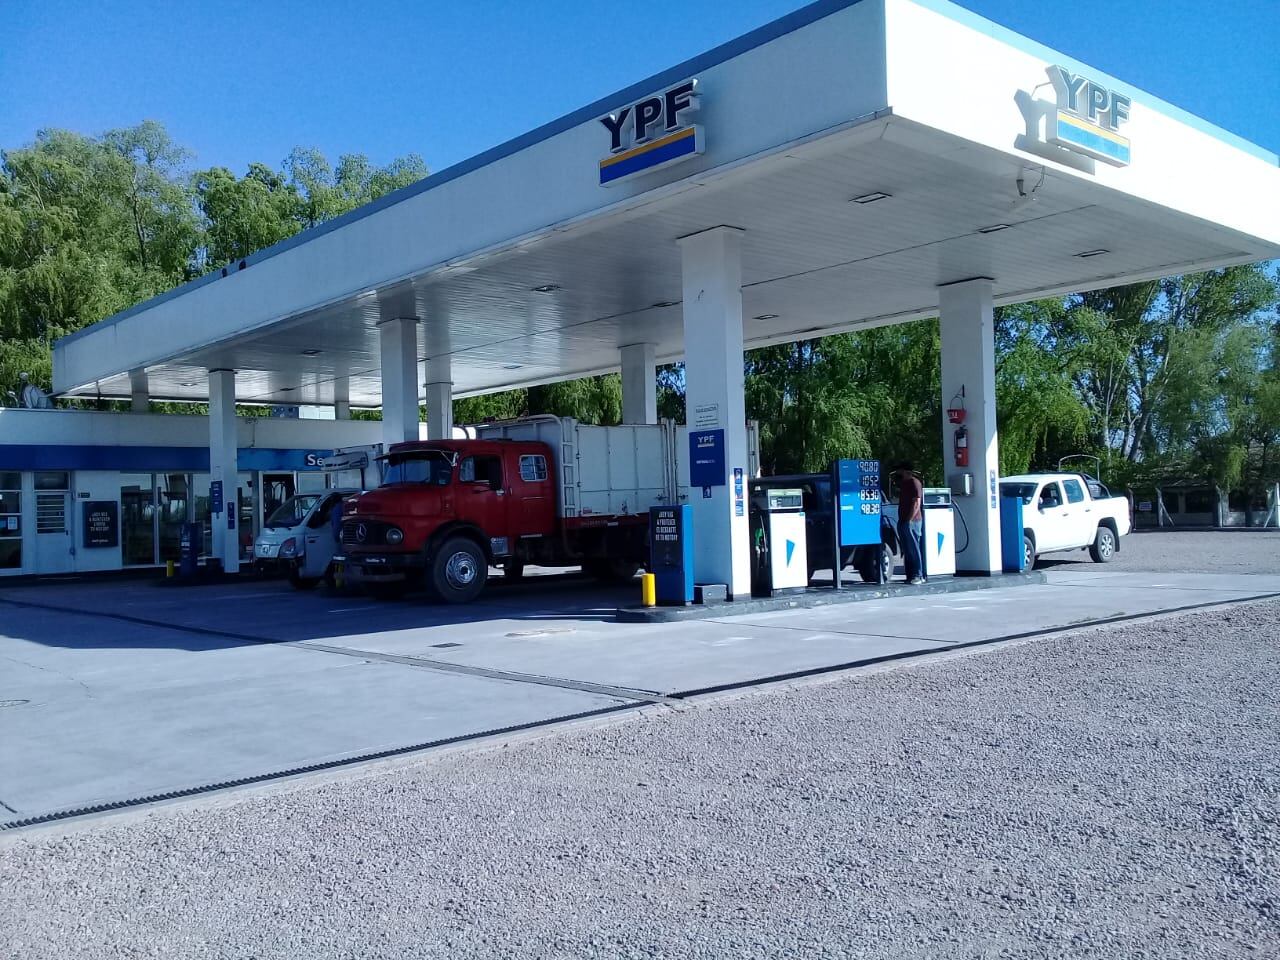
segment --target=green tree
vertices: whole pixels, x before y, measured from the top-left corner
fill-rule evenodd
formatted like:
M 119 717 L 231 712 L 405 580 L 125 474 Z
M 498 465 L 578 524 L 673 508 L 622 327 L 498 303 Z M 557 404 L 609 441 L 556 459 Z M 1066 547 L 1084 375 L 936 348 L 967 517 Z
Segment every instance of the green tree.
M 238 179 L 226 168 L 212 168 L 195 174 L 193 182 L 199 208 L 205 222 L 205 255 L 209 268 L 236 261 L 287 238 L 298 231 L 301 219 L 301 200 L 295 189 L 287 183 L 283 175 L 262 164 L 252 163 L 245 177 Z

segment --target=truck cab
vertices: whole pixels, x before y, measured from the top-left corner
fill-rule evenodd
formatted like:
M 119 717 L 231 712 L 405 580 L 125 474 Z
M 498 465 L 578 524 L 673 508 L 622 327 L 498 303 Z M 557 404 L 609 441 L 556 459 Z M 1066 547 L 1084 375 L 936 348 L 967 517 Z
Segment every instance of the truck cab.
M 553 540 L 558 531 L 552 452 L 545 443 L 508 440 L 463 439 L 433 442 L 416 441 L 393 445 L 382 460 L 382 486 L 347 503 L 342 528 L 341 558 L 347 580 L 362 583 L 375 594 L 396 595 L 421 584 L 435 599 L 460 603 L 475 598 L 486 584 L 489 566 L 515 562 L 536 551 L 534 541 Z

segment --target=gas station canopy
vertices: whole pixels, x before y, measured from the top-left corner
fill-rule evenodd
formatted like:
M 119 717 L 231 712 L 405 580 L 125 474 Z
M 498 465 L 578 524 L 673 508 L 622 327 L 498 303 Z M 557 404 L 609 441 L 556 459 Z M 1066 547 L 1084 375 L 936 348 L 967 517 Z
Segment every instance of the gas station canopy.
M 743 339 L 748 348 L 938 314 L 939 286 L 988 277 L 998 304 L 1280 256 L 1280 171 L 1276 157 L 1102 73 L 940 0 L 824 0 L 382 199 L 58 341 L 54 354 L 54 392 L 74 396 L 129 397 L 131 376 L 144 373 L 152 399 L 205 400 L 210 370 L 235 369 L 238 402 L 333 404 L 339 382 L 353 405 L 378 406 L 382 397 L 378 326 L 386 320 L 417 318 L 418 359 L 447 360 L 455 397 L 618 370 L 620 347 L 650 343 L 659 362 L 684 355 L 680 238 L 721 225 L 742 230 Z

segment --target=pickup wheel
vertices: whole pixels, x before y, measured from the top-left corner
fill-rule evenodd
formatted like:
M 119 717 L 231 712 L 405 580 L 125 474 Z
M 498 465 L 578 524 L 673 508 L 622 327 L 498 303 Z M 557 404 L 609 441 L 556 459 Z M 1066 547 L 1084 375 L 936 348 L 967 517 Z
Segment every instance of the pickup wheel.
M 1093 543 L 1089 549 L 1092 560 L 1098 563 L 1107 563 L 1114 557 L 1116 545 L 1115 534 L 1108 526 L 1099 526 Z
M 893 555 L 887 545 L 882 544 L 868 549 L 857 557 L 860 562 L 857 569 L 860 577 L 864 582 L 881 584 L 890 582 L 893 569 Z
M 1037 560 L 1034 541 L 1028 536 L 1024 535 L 1023 542 L 1024 554 L 1023 571 L 1029 571 L 1035 568 Z
M 427 572 L 427 585 L 429 594 L 440 601 L 452 604 L 469 602 L 475 599 L 485 587 L 488 576 L 488 563 L 480 547 L 473 541 L 464 537 L 455 537 L 446 541 L 432 556 Z

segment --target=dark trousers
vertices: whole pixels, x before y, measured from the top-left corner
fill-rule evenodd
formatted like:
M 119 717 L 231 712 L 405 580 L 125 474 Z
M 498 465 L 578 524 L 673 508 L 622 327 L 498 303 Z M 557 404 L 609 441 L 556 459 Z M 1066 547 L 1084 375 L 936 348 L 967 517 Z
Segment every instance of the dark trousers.
M 921 521 L 917 520 L 913 521 L 900 519 L 897 525 L 898 533 L 904 560 L 905 576 L 909 580 L 922 576 L 921 532 L 922 526 Z

